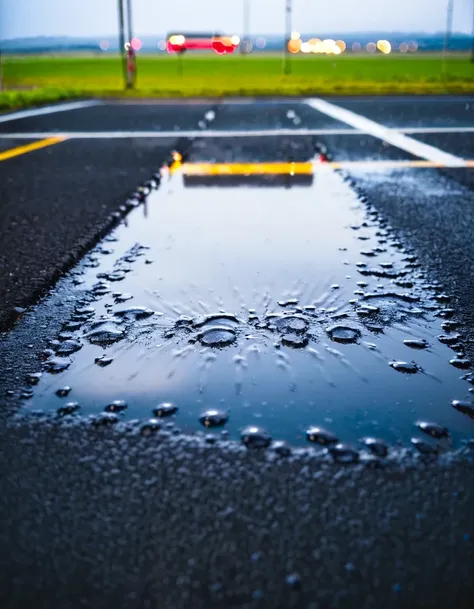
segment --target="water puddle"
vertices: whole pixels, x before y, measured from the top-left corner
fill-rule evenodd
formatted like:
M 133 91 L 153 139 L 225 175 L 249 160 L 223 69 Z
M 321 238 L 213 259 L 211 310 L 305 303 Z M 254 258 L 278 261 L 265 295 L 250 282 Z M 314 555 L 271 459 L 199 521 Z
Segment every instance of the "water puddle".
M 110 426 L 120 420 L 148 418 L 148 436 L 161 427 L 189 432 L 225 433 L 251 447 L 267 446 L 271 438 L 298 444 L 310 442 L 329 447 L 335 459 L 345 463 L 358 457 L 349 444 L 362 446 L 377 455 L 386 454 L 387 446 L 401 443 L 426 453 L 427 446 L 449 445 L 474 434 L 472 381 L 462 345 L 462 337 L 447 298 L 438 285 L 427 285 L 414 257 L 392 238 L 389 228 L 361 203 L 339 175 L 329 170 L 301 180 L 262 178 L 264 187 L 241 176 L 185 179 L 178 173 L 163 180 L 159 190 L 141 193 L 139 207 L 72 272 L 80 299 L 74 313 L 51 343 L 37 369 L 44 374 L 32 375 L 24 390 L 24 409 L 57 412 L 58 416 L 94 415 L 96 426 Z

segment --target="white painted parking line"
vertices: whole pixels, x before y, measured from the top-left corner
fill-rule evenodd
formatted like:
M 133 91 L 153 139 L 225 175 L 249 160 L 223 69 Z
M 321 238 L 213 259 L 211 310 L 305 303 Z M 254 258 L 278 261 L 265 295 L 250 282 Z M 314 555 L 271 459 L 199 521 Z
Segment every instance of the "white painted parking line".
M 425 144 L 400 133 L 356 113 L 318 98 L 306 99 L 307 104 L 314 109 L 333 118 L 371 135 L 420 158 L 437 163 L 441 163 L 446 166 L 453 167 L 461 167 L 465 166 L 464 160 L 460 157 L 452 155 L 432 146 Z
M 374 135 L 364 130 L 352 129 L 282 129 L 276 128 L 263 130 L 237 130 L 195 130 L 173 131 L 117 131 L 35 132 L 0 133 L 0 139 L 41 139 L 53 137 L 61 137 L 69 139 L 110 139 L 133 138 L 173 138 L 177 137 L 194 138 L 278 137 L 283 136 L 299 136 Z M 404 134 L 425 134 L 474 133 L 474 127 L 435 127 L 405 128 L 391 128 L 389 132 Z
M 288 136 L 299 135 L 303 136 L 322 135 L 343 135 L 362 134 L 354 129 L 339 129 L 335 130 L 315 129 L 278 129 L 258 130 L 210 130 L 156 131 L 113 131 L 91 132 L 48 132 L 26 133 L 0 133 L 0 138 L 21 139 L 42 139 L 46 137 L 66 137 L 69 139 L 107 139 L 130 138 L 172 138 L 176 137 L 193 138 L 216 138 L 220 137 L 225 138 L 248 137 L 283 136 Z
M 87 100 L 83 101 L 54 105 L 45 107 L 32 109 L 1 115 L 0 116 L 0 123 L 3 123 L 21 119 L 67 111 L 86 108 L 88 107 L 97 105 L 103 103 L 99 100 Z
M 408 134 L 438 134 L 474 133 L 474 127 L 417 127 L 411 128 L 397 128 L 393 130 Z

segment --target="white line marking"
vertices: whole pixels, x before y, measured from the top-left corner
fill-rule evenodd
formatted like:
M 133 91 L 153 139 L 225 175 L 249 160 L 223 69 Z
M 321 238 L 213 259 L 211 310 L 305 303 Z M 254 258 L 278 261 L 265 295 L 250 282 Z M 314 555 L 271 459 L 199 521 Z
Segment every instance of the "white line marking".
M 361 130 L 390 144 L 414 155 L 429 161 L 438 162 L 450 167 L 462 167 L 466 165 L 463 159 L 413 139 L 403 134 L 382 125 L 363 116 L 318 98 L 306 99 L 306 102 L 310 107 L 349 125 L 357 129 Z
M 39 108 L 21 111 L 4 115 L 0 115 L 0 123 L 3 123 L 15 120 L 38 116 L 79 109 L 97 105 L 101 103 L 99 100 L 88 100 L 86 101 L 75 102 L 55 105 Z
M 446 134 L 453 133 L 474 133 L 474 127 L 422 127 L 416 128 L 397 128 L 393 130 L 398 131 L 408 134 L 437 134 L 437 133 L 441 134 L 446 133 Z
M 54 137 L 66 137 L 70 139 L 85 139 L 102 138 L 106 139 L 127 138 L 170 138 L 185 137 L 204 138 L 227 137 L 253 137 L 276 136 L 286 136 L 301 135 L 305 136 L 316 135 L 349 135 L 361 133 L 352 129 L 325 130 L 297 129 L 270 129 L 268 130 L 253 130 L 249 131 L 237 130 L 200 130 L 178 131 L 114 131 L 92 132 L 50 132 L 27 133 L 0 133 L 0 138 L 35 139 L 48 137 L 47 133 Z
M 87 131 L 81 132 L 36 132 L 0 133 L 0 139 L 42 139 L 52 137 L 64 137 L 70 139 L 109 139 L 132 138 L 165 138 L 188 137 L 202 138 L 257 137 L 299 136 L 366 135 L 374 135 L 364 130 L 352 129 L 304 129 L 277 129 L 240 131 L 218 130 L 164 131 L 113 131 L 91 132 Z M 390 129 L 391 133 L 424 134 L 474 133 L 474 127 L 444 127 L 422 128 L 396 128 Z

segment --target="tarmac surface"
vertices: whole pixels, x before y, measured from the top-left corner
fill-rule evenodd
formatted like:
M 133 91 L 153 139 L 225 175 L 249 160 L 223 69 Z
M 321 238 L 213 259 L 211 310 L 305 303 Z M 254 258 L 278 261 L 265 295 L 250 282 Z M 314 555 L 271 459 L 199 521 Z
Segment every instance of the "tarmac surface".
M 324 452 L 296 449 L 290 457 L 282 457 L 273 450 L 252 451 L 221 438 L 215 444 L 165 431 L 143 438 L 139 424 L 119 424 L 114 430 L 45 417 L 17 418 L 14 413 L 21 402 L 17 392 L 27 374 L 38 371 L 38 357 L 77 305 L 80 297 L 71 290 L 72 276 L 60 279 L 120 219 L 112 216 L 138 186 L 151 178 L 176 149 L 196 163 L 312 162 L 316 158 L 344 165 L 334 168 L 377 215 L 377 222 L 416 256 L 425 274 L 447 295 L 462 338 L 460 348 L 467 359 L 474 356 L 474 322 L 473 169 L 456 161 L 474 159 L 473 98 L 425 98 L 329 99 L 329 114 L 302 100 L 246 103 L 152 104 L 99 104 L 48 114 L 26 116 L 0 121 L 0 286 L 2 290 L 0 360 L 2 371 L 0 429 L 2 472 L 0 478 L 0 606 L 5 607 L 257 607 L 471 607 L 474 601 L 473 456 L 472 444 L 434 459 L 403 450 L 383 460 L 364 459 L 359 465 L 340 466 Z M 9 150 L 57 136 L 65 140 L 9 157 Z M 381 160 L 393 164 L 381 169 L 376 166 Z

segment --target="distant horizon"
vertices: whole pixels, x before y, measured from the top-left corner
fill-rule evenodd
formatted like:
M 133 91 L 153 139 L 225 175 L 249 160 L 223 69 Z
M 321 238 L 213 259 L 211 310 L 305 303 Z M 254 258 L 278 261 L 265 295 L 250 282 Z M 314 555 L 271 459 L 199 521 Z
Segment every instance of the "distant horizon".
M 408 37 L 414 35 L 431 36 L 435 35 L 444 36 L 445 32 L 442 30 L 426 31 L 422 30 L 410 30 L 406 31 L 398 30 L 393 30 L 389 31 L 380 29 L 361 30 L 357 31 L 346 31 L 334 29 L 332 30 L 321 30 L 320 32 L 326 34 L 333 32 L 338 34 L 352 37 L 360 35 L 381 34 L 388 35 L 403 35 Z M 118 33 L 111 34 L 87 35 L 45 35 L 43 34 L 31 36 L 17 36 L 10 38 L 1 38 L 0 42 L 4 42 L 20 40 L 31 40 L 43 38 L 48 39 L 91 39 L 98 40 L 118 38 Z M 258 37 L 279 38 L 284 37 L 284 33 L 274 33 L 256 32 L 248 35 L 252 38 Z M 140 38 L 156 38 L 161 39 L 165 38 L 167 33 L 149 34 L 138 33 L 134 32 L 134 36 Z M 460 36 L 470 38 L 474 37 L 470 34 L 462 31 L 453 31 L 449 36 Z M 302 34 L 315 34 L 314 30 L 301 31 Z M 195 30 L 197 34 L 201 30 Z

